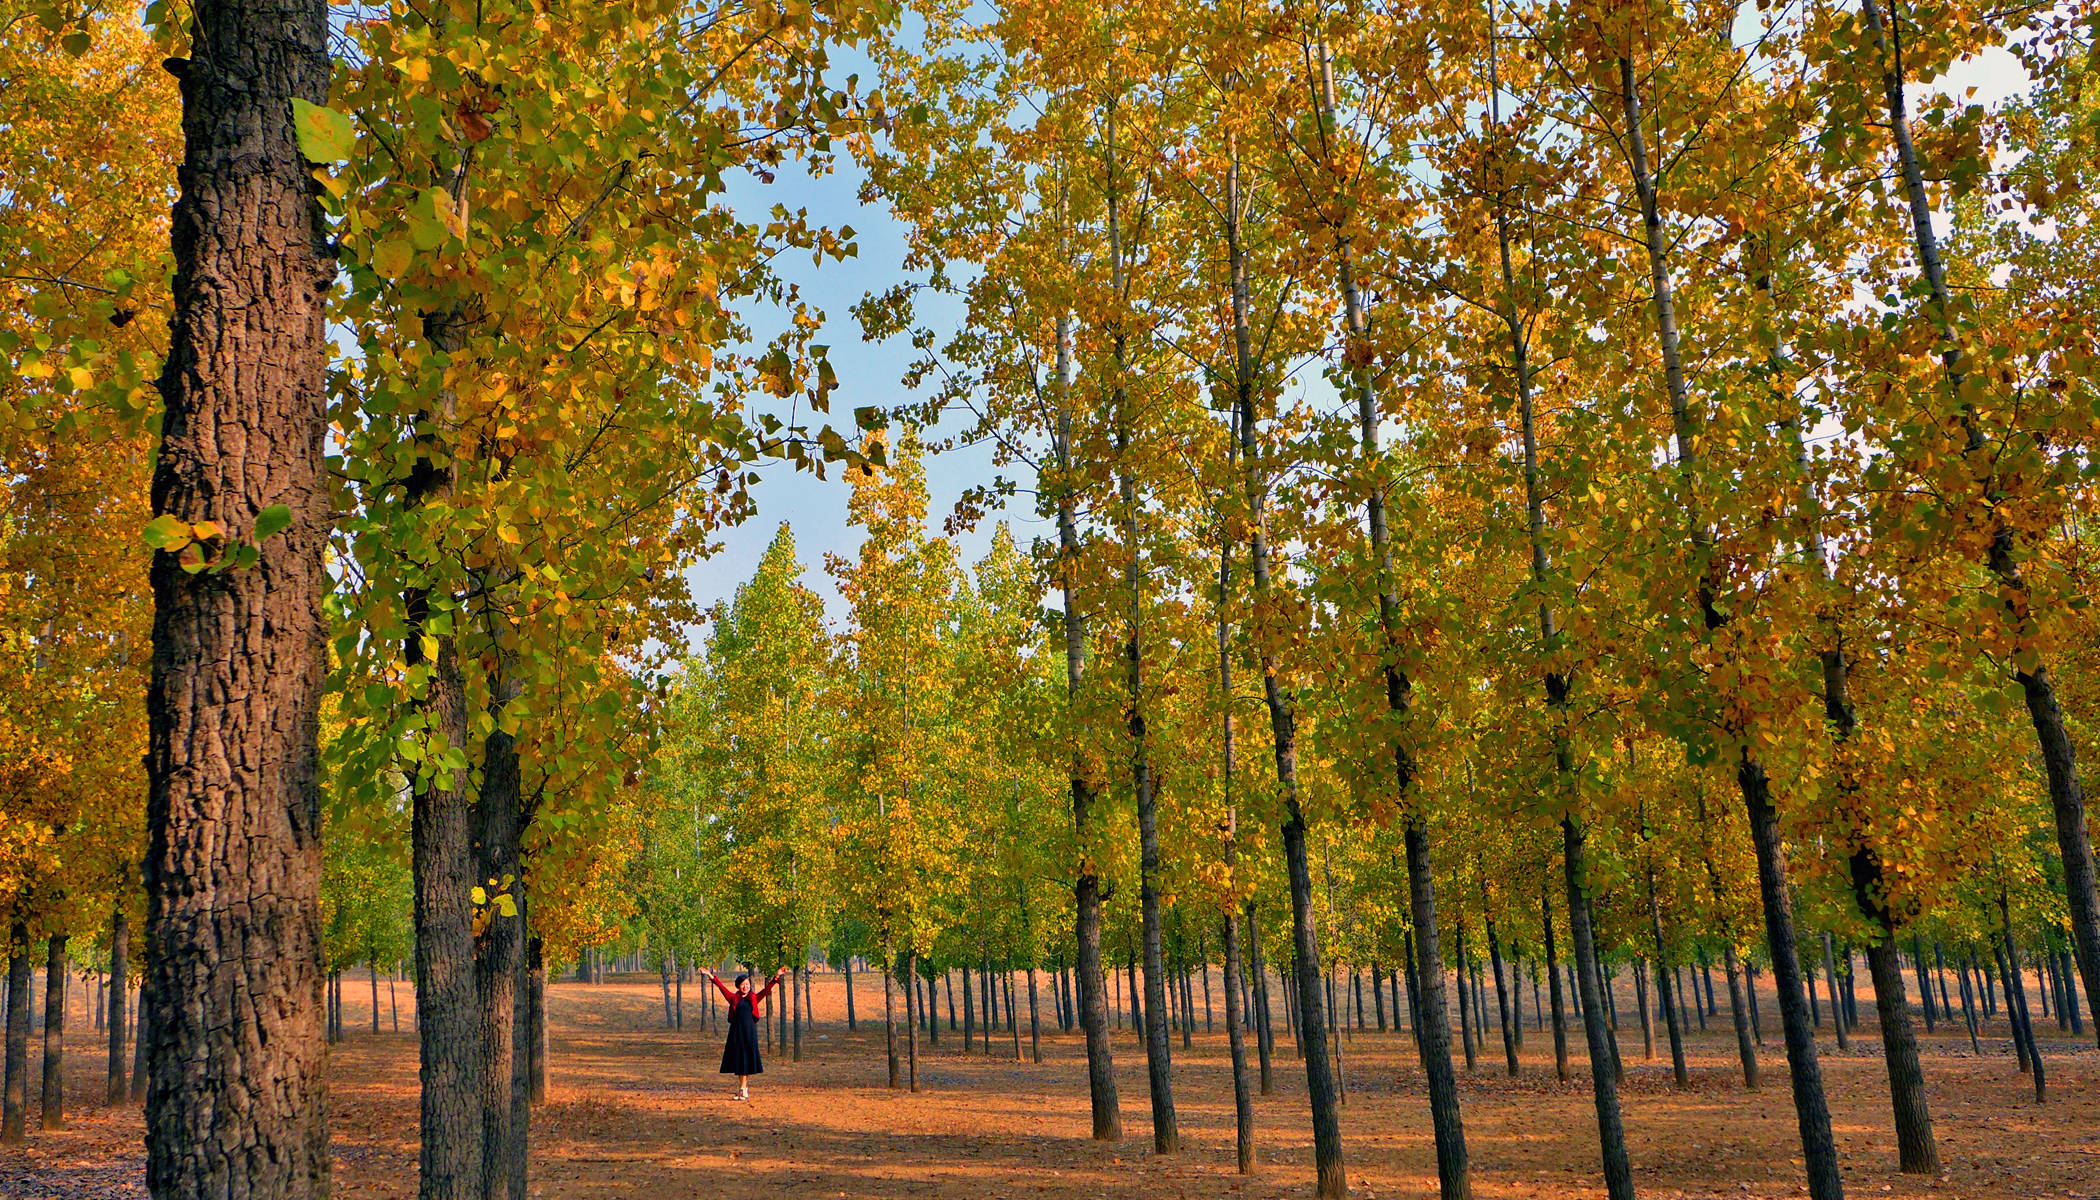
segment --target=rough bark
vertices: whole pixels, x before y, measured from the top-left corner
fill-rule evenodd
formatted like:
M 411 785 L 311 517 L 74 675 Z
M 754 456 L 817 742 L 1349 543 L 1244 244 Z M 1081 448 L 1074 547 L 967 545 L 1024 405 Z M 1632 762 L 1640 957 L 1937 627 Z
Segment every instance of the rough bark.
M 324 1196 L 329 1187 L 320 953 L 317 719 L 325 668 L 323 551 L 331 521 L 323 461 L 328 367 L 324 292 L 333 278 L 308 166 L 297 149 L 291 101 L 325 104 L 329 87 L 327 7 L 318 0 L 201 0 L 192 8 L 190 58 L 167 63 L 180 80 L 185 148 L 171 225 L 174 271 L 170 349 L 158 387 L 165 406 L 152 486 L 152 511 L 190 523 L 217 521 L 228 533 L 203 549 L 226 555 L 268 509 L 283 504 L 292 523 L 258 544 L 259 562 L 243 571 L 183 571 L 174 553 L 155 553 L 150 573 L 155 605 L 147 715 L 147 1004 L 150 1080 L 146 1104 L 147 1187 L 164 1200 L 236 1194 L 262 1198 Z
M 524 1158 L 524 1131 L 517 1128 L 512 1100 L 515 1070 L 518 977 L 524 957 L 524 886 L 521 843 L 525 822 L 517 742 L 499 726 L 484 739 L 482 781 L 472 809 L 477 876 L 492 893 L 485 923 L 475 941 L 474 979 L 481 1049 L 477 1084 L 482 1110 L 482 1200 L 509 1200 L 517 1184 L 512 1177 Z M 500 719 L 502 706 L 517 693 L 515 685 L 498 679 L 491 715 Z M 495 904 L 494 894 L 508 892 L 516 908 L 508 916 Z
M 1739 787 L 1745 799 L 1749 827 L 1758 866 L 1762 908 L 1789 1066 L 1789 1075 L 1812 1200 L 1841 1200 L 1843 1193 L 1827 1102 L 1821 1081 L 1813 1018 L 1803 984 L 1784 848 L 1763 769 L 1745 752 L 1738 763 Z

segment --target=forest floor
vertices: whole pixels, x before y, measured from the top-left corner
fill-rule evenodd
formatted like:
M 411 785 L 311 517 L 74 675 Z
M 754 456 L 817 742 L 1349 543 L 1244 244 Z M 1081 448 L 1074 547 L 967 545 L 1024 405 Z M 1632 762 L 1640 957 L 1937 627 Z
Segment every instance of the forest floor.
M 1097 1198 L 1310 1196 L 1312 1148 L 1302 1071 L 1280 1030 L 1274 1095 L 1256 1098 L 1257 1175 L 1234 1174 L 1230 1063 L 1222 1031 L 1174 1045 L 1176 1098 L 1185 1149 L 1172 1157 L 1152 1154 L 1142 1049 L 1126 1028 L 1114 1040 L 1125 1140 L 1092 1142 L 1079 1037 L 1045 1036 L 1042 1065 L 1014 1061 L 1011 1039 L 965 1058 L 960 1036 L 942 1029 L 937 1046 L 922 1045 L 918 1094 L 886 1090 L 879 991 L 858 980 L 861 1033 L 845 1033 L 842 981 L 821 976 L 814 982 L 817 1024 L 804 1032 L 804 1061 L 773 1051 L 746 1105 L 715 1070 L 722 1038 L 700 1026 L 697 985 L 687 986 L 685 1031 L 667 1032 L 655 980 L 550 987 L 550 1099 L 534 1116 L 532 1197 L 556 1200 L 608 1197 Z M 1964 1198 L 2100 1197 L 2100 1051 L 2040 1020 L 2051 1099 L 2040 1108 L 2014 1063 L 2001 1014 L 1980 1058 L 1945 1024 L 1924 1042 L 1928 1088 L 1944 1170 L 1938 1180 L 1898 1175 L 1878 1039 L 1870 1023 L 1841 1056 L 1826 1032 L 1820 1047 L 1849 1196 Z M 1725 1012 L 1690 1037 L 1691 1088 L 1673 1088 L 1666 1043 L 1650 1061 L 1624 1003 L 1625 1121 L 1636 1180 L 1643 1197 L 1789 1197 L 1806 1194 L 1777 1028 L 1766 1028 L 1761 1092 L 1744 1092 Z M 1475 1196 L 1569 1198 L 1603 1196 L 1585 1059 L 1576 1052 L 1569 1083 L 1554 1080 L 1551 1033 L 1528 1029 L 1521 1077 L 1505 1076 L 1499 1039 L 1460 1082 Z M 365 982 L 346 982 L 348 1037 L 332 1049 L 330 1115 L 335 1151 L 335 1194 L 347 1200 L 412 1197 L 416 1183 L 416 1047 L 407 987 L 400 988 L 403 1032 L 395 1033 L 382 989 L 382 1032 L 371 1032 Z M 1345 1041 L 1344 1146 L 1355 1197 L 1433 1196 L 1437 1169 L 1419 1070 L 1406 1034 L 1362 1032 Z M 32 1130 L 27 1148 L 0 1149 L 0 1196 L 13 1200 L 128 1200 L 145 1197 L 138 1110 L 101 1108 L 102 1060 L 83 1031 L 69 1056 L 71 1128 L 51 1134 Z

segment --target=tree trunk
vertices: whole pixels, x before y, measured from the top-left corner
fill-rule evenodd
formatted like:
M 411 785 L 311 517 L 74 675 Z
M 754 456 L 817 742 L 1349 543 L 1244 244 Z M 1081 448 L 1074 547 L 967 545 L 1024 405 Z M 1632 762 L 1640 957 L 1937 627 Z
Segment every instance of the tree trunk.
M 1510 966 L 1511 972 L 1509 1006 L 1515 1047 L 1520 1053 L 1524 1047 L 1524 1021 L 1521 1004 L 1523 975 L 1518 962 L 1512 962 Z
M 1899 1169 L 1906 1174 L 1938 1175 L 1939 1163 L 1914 1029 L 1910 1018 L 1893 929 L 1882 912 L 1881 935 L 1866 950 L 1876 995 L 1876 1004 L 1890 1085 L 1899 1153 Z
M 481 1200 L 509 1200 L 515 1190 L 514 1169 L 524 1158 L 524 1131 L 514 1127 L 517 984 L 524 957 L 524 885 L 521 842 L 525 821 L 519 755 L 515 739 L 500 727 L 503 709 L 518 693 L 518 685 L 508 678 L 508 655 L 499 654 L 489 715 L 500 723 L 484 738 L 482 781 L 469 815 L 473 823 L 474 872 L 489 892 L 482 931 L 474 937 L 474 991 L 480 1050 L 476 1085 L 481 1109 Z M 513 907 L 506 915 L 496 897 L 509 896 Z
M 1653 1026 L 1649 1004 L 1647 981 L 1647 959 L 1636 959 L 1634 965 L 1635 990 L 1637 1006 L 1640 1011 L 1640 1017 L 1643 1041 L 1644 1059 L 1650 1060 L 1654 1059 L 1654 1045 Z
M 1457 988 L 1459 1001 L 1461 1040 L 1468 1073 L 1477 1070 L 1477 1053 L 1473 1025 L 1471 985 L 1466 958 L 1465 927 L 1462 921 L 1456 928 L 1454 951 L 1457 957 Z
M 1684 1047 L 1681 1007 L 1674 994 L 1676 983 L 1674 969 L 1669 961 L 1652 872 L 1648 877 L 1652 934 L 1656 949 L 1656 968 L 1657 1000 L 1663 1012 L 1672 1055 L 1674 1083 L 1679 1088 L 1690 1087 Z
M 852 959 L 848 954 L 843 969 L 846 997 L 846 1005 L 849 1033 L 857 1033 L 857 1019 L 853 983 Z
M 1549 992 L 1557 1078 L 1561 1083 L 1569 1079 L 1569 1055 L 1564 1003 L 1557 944 L 1555 935 L 1549 894 L 1542 887 L 1541 898 L 1543 938 L 1546 957 L 1546 974 Z
M 1260 1092 L 1264 1095 L 1273 1094 L 1272 1062 L 1274 1041 L 1273 1034 L 1273 1017 L 1266 964 L 1262 948 L 1258 918 L 1254 904 L 1250 900 L 1245 907 L 1248 946 L 1250 957 L 1255 1005 L 1255 1025 L 1259 1071 Z
M 19 1145 L 25 1140 L 28 1078 L 28 1060 L 31 1018 L 33 964 L 29 956 L 29 934 L 23 923 L 17 922 L 11 926 L 8 988 L 6 1014 L 4 1102 L 0 1102 L 0 1144 Z
M 1724 965 L 1731 1006 L 1731 1014 L 1746 1089 L 1754 1091 L 1759 1089 L 1758 1063 L 1745 1004 L 1743 981 L 1734 942 L 1724 944 Z
M 1106 1141 L 1120 1140 L 1122 1133 L 1108 1022 L 1101 953 L 1100 884 L 1092 849 L 1094 795 L 1076 751 L 1069 772 L 1074 833 L 1079 847 L 1074 886 L 1080 1020 L 1085 1032 L 1093 1138 Z M 1057 322 L 1056 370 L 1058 379 L 1055 452 L 1062 479 L 1056 498 L 1059 541 L 1059 563 L 1065 631 L 1068 705 L 1078 703 L 1084 667 L 1085 625 L 1077 603 L 1076 566 L 1081 551 L 1077 530 L 1071 421 L 1069 408 L 1073 369 L 1071 318 L 1061 315 Z
M 2032 1078 L 2037 1105 L 2046 1103 L 2046 1076 L 2044 1064 L 2040 1057 L 2026 1000 L 2024 981 L 2016 944 L 2013 938 L 2005 894 L 2001 891 L 2000 904 L 2003 951 L 2000 962 L 2006 993 L 2006 1006 L 2016 1042 L 2023 1047 Z
M 1827 931 L 1822 934 L 1824 972 L 1828 981 L 1833 1024 L 1840 1053 L 1849 1052 L 1849 1038 L 1845 1013 L 1840 991 L 1832 936 Z
M 973 993 L 969 968 L 963 965 L 960 970 L 963 993 L 963 1012 L 962 1031 L 964 1039 L 964 1049 L 966 1057 L 971 1051 L 976 1027 L 976 998 Z
M 1617 1092 L 1617 1067 L 1601 993 L 1601 979 L 1591 924 L 1584 834 L 1573 815 L 1562 818 L 1567 901 L 1587 1047 L 1591 1062 L 1593 1101 L 1598 1123 L 1602 1166 L 1610 1200 L 1632 1200 L 1635 1194 Z
M 107 1105 L 114 1107 L 125 1103 L 128 1090 L 126 1071 L 128 1063 L 128 1017 L 126 1003 L 129 997 L 129 963 L 130 959 L 128 914 L 120 903 L 114 911 L 112 919 L 106 1027 L 108 1034 L 107 1083 L 105 1096 Z
M 1449 1032 L 1444 1018 L 1443 967 L 1435 919 L 1434 887 L 1427 833 L 1420 814 L 1411 810 L 1403 816 L 1412 918 L 1418 936 L 1421 1025 L 1420 1031 L 1439 1160 L 1440 1189 L 1443 1200 L 1470 1200 L 1471 1188 L 1455 1075 L 1450 1066 Z M 1369 344 L 1368 318 L 1355 276 L 1351 237 L 1337 228 L 1335 259 L 1347 333 L 1350 391 L 1357 401 L 1359 452 L 1367 477 L 1374 478 L 1380 454 L 1379 429 L 1381 417 Z M 1365 494 L 1366 539 L 1377 581 L 1380 630 L 1389 648 L 1400 635 L 1384 492 L 1374 481 Z M 1313 1088 L 1316 1144 L 1324 1127 L 1331 1129 L 1332 1156 L 1316 1153 L 1323 1164 L 1321 1195 L 1341 1195 L 1347 1186 L 1341 1172 L 1338 1120 L 1331 1111 L 1321 1116 L 1323 1088 Z M 1388 653 L 1380 668 L 1390 712 L 1403 715 L 1410 706 L 1410 682 Z M 1328 49 L 1323 39 L 1318 46 L 1323 127 L 1336 128 L 1336 104 Z M 1408 796 L 1415 771 L 1411 751 L 1397 738 L 1391 743 L 1397 796 Z M 1286 859 L 1293 835 L 1302 845 L 1303 825 L 1298 813 L 1293 759 L 1293 781 L 1286 786 Z M 1310 911 L 1294 916 L 1301 956 L 1310 950 L 1314 941 Z M 1267 569 L 1265 545 L 1255 566 L 1258 586 Z M 1272 663 L 1264 663 L 1270 693 L 1276 693 Z M 1251 419 L 1242 431 L 1243 447 L 1251 446 Z M 1251 416 L 1252 395 L 1242 395 L 1241 408 Z M 1309 876 L 1304 891 L 1310 903 Z M 1294 904 L 1299 888 L 1293 879 Z M 1255 529 L 1262 528 L 1257 509 Z M 1279 737 L 1279 763 L 1284 749 Z
M 1439 1161 L 1440 1193 L 1442 1200 L 1469 1200 L 1472 1195 L 1461 1108 L 1451 1058 L 1450 1035 L 1443 983 L 1444 969 L 1436 923 L 1433 875 L 1426 826 L 1418 813 L 1407 818 L 1403 830 L 1412 919 L 1415 923 L 1415 974 L 1410 981 L 1413 1014 L 1425 1069 Z M 1389 707 L 1395 692 L 1392 672 L 1388 675 Z M 1403 775 L 1412 777 L 1412 762 L 1408 759 Z M 1396 761 L 1405 757 L 1405 750 L 1395 747 Z
M 256 1200 L 327 1195 L 330 1171 L 322 1065 L 317 720 L 326 664 L 323 609 L 331 488 L 322 473 L 329 351 L 323 311 L 334 268 L 322 238 L 310 166 L 297 149 L 291 100 L 325 104 L 329 89 L 328 8 L 317 0 L 198 0 L 190 17 L 191 57 L 167 63 L 180 80 L 185 148 L 172 222 L 174 273 L 170 349 L 158 387 L 165 407 L 152 487 L 152 512 L 186 523 L 216 521 L 229 533 L 201 548 L 223 555 L 280 504 L 292 518 L 283 532 L 258 540 L 259 561 L 251 570 L 186 572 L 173 551 L 154 554 L 151 571 L 155 608 L 147 715 L 147 975 L 151 1078 L 146 1112 L 147 1186 L 161 1200 L 241 1193 Z
M 1498 1014 L 1508 1075 L 1515 1078 L 1520 1072 L 1516 1031 L 1520 1026 L 1521 1016 L 1513 1019 L 1509 993 L 1506 984 L 1503 958 L 1495 924 L 1492 918 L 1487 918 L 1485 924 L 1498 1008 Z M 1381 1012 L 1380 1025 L 1382 1030 L 1383 1024 Z
M 1253 1108 L 1243 1026 L 1241 953 L 1238 914 L 1228 905 L 1224 914 L 1225 1002 L 1229 1052 L 1231 1060 L 1235 1108 L 1236 1159 L 1238 1173 L 1244 1176 L 1254 1174 Z
M 887 937 L 885 941 L 886 961 L 883 973 L 884 983 L 884 1011 L 889 1089 L 896 1090 L 901 1086 L 901 1076 L 894 1005 L 896 970 L 894 955 Z
M 544 961 L 542 940 L 536 932 L 528 939 L 527 962 L 529 993 L 529 1103 L 534 1106 L 545 1104 L 547 1097 L 548 1043 L 546 1009 L 546 992 L 547 974 Z
M 1038 1065 L 1042 1062 L 1041 1039 L 1041 1028 L 1039 1016 L 1036 968 L 1032 966 L 1027 969 L 1029 1007 L 1030 1011 L 1030 1039 L 1032 1061 Z
M 916 974 L 916 955 L 907 951 L 905 966 L 906 1031 L 908 1080 L 909 1091 L 916 1093 L 919 1089 L 917 1066 L 918 1044 L 918 1025 L 913 1008 L 917 990 L 915 985 L 910 982 Z
M 1843 1192 L 1826 1098 L 1822 1086 L 1812 1018 L 1803 985 L 1785 853 L 1764 770 L 1745 751 L 1738 760 L 1738 783 L 1745 802 L 1749 827 L 1759 871 L 1761 901 L 1789 1065 L 1789 1075 L 1812 1200 L 1841 1200 Z
M 41 1128 L 47 1132 L 64 1129 L 64 1032 L 67 1014 L 68 963 L 66 949 L 70 935 L 55 932 L 48 937 L 44 1007 L 41 1107 Z
M 1972 1046 L 1972 1054 L 1981 1057 L 1981 1050 L 1977 1019 L 1968 962 L 1965 958 L 1958 965 L 1958 979 L 1965 1023 Z

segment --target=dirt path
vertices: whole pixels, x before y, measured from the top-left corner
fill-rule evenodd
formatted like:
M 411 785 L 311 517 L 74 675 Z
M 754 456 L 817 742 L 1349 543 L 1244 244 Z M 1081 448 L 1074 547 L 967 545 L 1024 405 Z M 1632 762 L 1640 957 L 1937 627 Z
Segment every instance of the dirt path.
M 667 1033 L 655 982 L 553 985 L 550 1102 L 535 1114 L 532 1196 L 555 1200 L 613 1197 L 1093 1198 L 1308 1196 L 1311 1150 L 1301 1071 L 1280 1038 L 1276 1095 L 1257 1099 L 1260 1174 L 1244 1180 L 1233 1173 L 1230 1075 L 1222 1031 L 1176 1049 L 1175 1083 L 1186 1151 L 1169 1159 L 1152 1155 L 1141 1050 L 1128 1029 L 1115 1042 L 1127 1138 L 1115 1146 L 1091 1142 L 1079 1039 L 1046 1035 L 1043 1065 L 1011 1062 L 1011 1041 L 994 1042 L 994 1057 L 961 1056 L 961 1038 L 946 1031 L 921 1054 L 921 1093 L 891 1093 L 884 1085 L 879 996 L 861 980 L 861 1034 L 843 1031 L 843 986 L 835 977 L 816 982 L 817 1027 L 805 1034 L 803 1063 L 773 1051 L 747 1105 L 729 1099 L 729 1080 L 714 1073 L 721 1037 L 696 1028 L 697 994 L 687 987 L 687 1030 Z M 1935 1182 L 1898 1175 L 1878 1047 L 1870 1026 L 1843 1059 L 1826 1041 L 1823 1061 L 1852 1197 L 2100 1197 L 2100 1057 L 2089 1040 L 2045 1039 L 2052 1102 L 2038 1109 L 2002 1035 L 1977 1059 L 1943 1027 L 1927 1044 L 1927 1077 L 1946 1176 Z M 1642 1061 L 1637 1027 L 1624 1030 L 1626 1124 L 1637 1180 L 1644 1197 L 1787 1197 L 1804 1194 L 1780 1045 L 1768 1029 L 1763 1091 L 1742 1091 L 1724 1018 L 1692 1040 L 1693 1088 L 1673 1089 L 1667 1059 Z M 1522 1078 L 1503 1076 L 1499 1051 L 1461 1078 L 1476 1195 L 1486 1198 L 1601 1196 L 1584 1060 L 1568 1084 L 1553 1081 L 1550 1034 L 1529 1034 Z M 410 1197 L 415 1191 L 415 1041 L 412 1033 L 369 1033 L 362 985 L 348 986 L 350 1037 L 334 1049 L 332 1112 L 338 1197 Z M 1365 1198 L 1433 1195 L 1436 1167 L 1418 1070 L 1405 1034 L 1359 1033 L 1345 1043 L 1345 1143 L 1354 1194 Z M 92 1108 L 102 1070 L 84 1035 L 69 1072 L 77 1117 L 66 1133 L 32 1134 L 29 1148 L 0 1151 L 0 1196 L 15 1200 L 110 1200 L 144 1196 L 136 1111 Z

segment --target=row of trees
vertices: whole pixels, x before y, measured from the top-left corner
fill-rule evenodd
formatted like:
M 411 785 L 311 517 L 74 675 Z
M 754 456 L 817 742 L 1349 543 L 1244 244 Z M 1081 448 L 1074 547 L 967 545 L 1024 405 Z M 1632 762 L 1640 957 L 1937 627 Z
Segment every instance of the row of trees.
M 664 948 L 793 962 L 816 940 L 908 979 L 952 965 L 1071 963 L 1096 1137 L 1121 1137 L 1104 983 L 1119 931 L 1144 1013 L 1165 1012 L 1178 932 L 1223 959 L 1242 1169 L 1254 1169 L 1249 1033 L 1268 1060 L 1267 956 L 1304 1053 L 1321 1194 L 1346 1191 L 1327 968 L 1401 965 L 1447 1197 L 1471 1192 L 1455 1067 L 1486 989 L 1449 986 L 1512 956 L 1539 963 L 1583 1025 L 1608 1191 L 1631 1196 L 1605 987 L 1613 963 L 1645 960 L 1667 1012 L 1676 964 L 1770 965 L 1811 1194 L 1841 1194 L 1807 983 L 1826 931 L 1867 952 L 1904 1169 L 1937 1165 L 1900 950 L 1932 942 L 2015 985 L 2036 952 L 2100 991 L 2100 912 L 2076 755 L 2086 737 L 2092 361 L 2089 21 L 2072 12 L 1894 4 L 1137 5 L 857 3 L 549 7 L 530 0 L 381 5 L 339 23 L 309 0 L 206 0 L 182 11 L 16 1 L 6 11 L 5 368 L 6 560 L 0 877 L 15 976 L 105 926 L 115 1001 L 142 914 L 149 1180 L 157 1196 L 325 1193 L 324 984 L 333 967 L 380 957 L 383 881 L 408 888 L 423 1078 L 419 1193 L 431 1200 L 524 1195 L 536 966 L 638 923 Z M 967 570 L 927 524 L 917 445 L 800 426 L 836 390 L 815 311 L 774 264 L 851 255 L 851 232 L 723 199 L 850 151 L 909 235 L 911 280 L 860 305 L 863 333 L 920 347 L 902 424 L 993 446 L 1005 473 L 966 496 L 961 518 L 1026 492 L 1047 532 Z M 666 650 L 695 619 L 685 578 L 768 460 L 851 463 L 859 555 L 827 563 L 852 619 L 831 637 L 784 541 L 675 677 Z M 2017 57 L 2032 86 L 1994 113 L 1918 87 L 1988 48 Z M 1167 1023 L 1144 1022 L 1153 1146 L 1179 1148 Z M 840 80 L 833 53 L 871 57 L 875 78 Z
M 965 409 L 1057 528 L 1038 558 L 1061 597 L 1077 960 L 1098 1028 L 1098 897 L 1116 805 L 1132 811 L 1150 1008 L 1160 1004 L 1164 844 L 1215 832 L 1219 912 L 1237 915 L 1257 846 L 1282 858 L 1294 963 L 1321 963 L 1322 827 L 1380 843 L 1422 994 L 1425 1070 L 1445 1195 L 1470 1191 L 1442 986 L 1478 888 L 1503 940 L 1558 906 L 1591 1065 L 1602 1168 L 1613 1197 L 1633 1195 L 1602 993 L 1602 961 L 1645 911 L 1661 956 L 1677 923 L 1772 963 L 1810 1193 L 1842 1192 L 1803 975 L 1804 917 L 1867 948 L 1904 1170 L 1938 1167 L 1898 948 L 1934 921 L 2017 959 L 2023 928 L 2069 944 L 2089 995 L 2100 982 L 2100 918 L 2077 759 L 2094 406 L 2085 151 L 2091 25 L 2076 13 L 1871 3 L 1789 5 L 1155 6 L 936 8 L 923 40 L 884 59 L 885 86 L 920 103 L 871 158 L 874 187 L 910 225 L 924 277 L 862 306 L 871 333 L 916 329 L 926 414 Z M 1321 1193 L 1345 1190 L 1335 1088 L 1315 972 L 1296 971 Z M 1913 86 L 1988 48 L 2018 59 L 2032 88 L 1996 113 Z M 1164 1034 L 1146 1044 L 1155 1148 L 1178 1145 Z M 914 304 L 934 291 L 968 312 L 955 337 L 914 326 Z M 1096 1133 L 1118 1132 L 1105 1044 L 1093 1048 Z M 1235 772 L 1243 699 L 1274 769 Z

